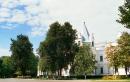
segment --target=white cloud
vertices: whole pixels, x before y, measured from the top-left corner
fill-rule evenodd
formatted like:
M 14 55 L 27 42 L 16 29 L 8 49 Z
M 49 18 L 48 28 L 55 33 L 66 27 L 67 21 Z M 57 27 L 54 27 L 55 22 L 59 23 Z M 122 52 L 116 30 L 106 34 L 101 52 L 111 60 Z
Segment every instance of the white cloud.
M 55 21 L 59 21 L 62 23 L 66 21 L 72 22 L 70 23 L 81 32 L 83 32 L 83 21 L 86 21 L 87 26 L 89 30 L 95 34 L 96 40 L 100 41 L 101 40 L 105 40 L 114 39 L 118 33 L 118 32 L 123 29 L 118 28 L 121 27 L 120 25 L 116 23 L 116 19 L 118 18 L 118 6 L 124 3 L 123 2 L 122 0 L 1 0 L 0 3 L 2 6 L 2 8 L 10 9 L 8 14 L 8 11 L 2 13 L 7 13 L 3 15 L 0 14 L 1 17 L 2 15 L 2 18 L 0 18 L 0 22 L 4 21 L 20 23 L 25 23 L 31 26 L 32 27 L 32 31 L 31 34 L 35 36 L 38 35 L 43 35 L 49 25 L 50 24 Z M 18 6 L 24 6 L 24 9 L 17 9 Z M 9 16 L 11 15 L 11 17 L 9 18 L 4 18 Z M 106 32 L 107 31 L 105 30 L 110 31 L 113 33 Z M 109 36 L 107 37 L 104 36 Z M 1 7 L 0 9 L 1 11 Z
M 5 29 L 6 29 L 10 30 L 16 28 L 12 26 L 0 26 L 0 28 Z
M 11 55 L 11 53 L 8 49 L 4 48 L 0 48 L 0 56 L 7 56 Z
M 121 0 L 44 0 L 43 2 L 46 7 L 49 11 L 50 16 L 54 19 L 52 20 L 56 20 L 64 22 L 65 21 L 70 21 L 74 27 L 75 27 L 79 30 L 77 31 L 83 32 L 83 21 L 86 21 L 87 26 L 89 30 L 92 34 L 92 31 L 95 35 L 96 40 L 98 41 L 115 40 L 118 33 L 118 32 L 122 30 L 120 27 L 121 27 L 121 25 L 115 22 L 118 18 L 118 7 L 123 4 L 123 1 Z M 110 32 L 112 33 L 109 33 Z
M 43 35 L 45 31 L 43 30 L 47 28 L 47 24 L 43 22 L 45 22 L 48 21 L 49 17 L 48 13 L 45 11 L 48 11 L 44 8 L 41 8 L 41 5 L 40 0 L 6 0 L 4 1 L 0 1 L 1 8 L 0 9 L 2 13 L 0 13 L 0 20 L 1 24 L 3 22 L 7 22 L 13 24 L 11 23 L 23 24 L 27 24 L 31 26 L 32 28 L 32 35 Z M 8 28 L 10 27 L 6 26 L 1 28 L 5 29 L 3 28 L 8 29 L 6 28 L 10 29 Z
M 15 10 L 15 12 L 14 10 L 12 14 L 14 15 L 8 20 L 8 22 L 12 21 L 11 22 L 17 23 L 21 24 L 19 23 L 25 23 L 27 19 L 27 18 L 24 12 L 23 12 L 19 10 Z
M 9 12 L 11 11 L 7 8 L 1 8 L 0 11 L 0 17 L 10 17 L 10 16 Z
M 47 31 L 47 28 L 42 29 L 44 28 L 42 27 L 34 27 L 36 28 L 32 28 L 32 30 L 31 34 L 34 36 L 39 35 L 39 36 L 43 36 Z

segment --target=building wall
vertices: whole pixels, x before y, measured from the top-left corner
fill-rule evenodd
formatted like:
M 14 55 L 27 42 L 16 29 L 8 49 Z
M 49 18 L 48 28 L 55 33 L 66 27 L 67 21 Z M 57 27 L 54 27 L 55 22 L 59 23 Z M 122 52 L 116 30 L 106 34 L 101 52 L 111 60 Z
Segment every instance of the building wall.
M 104 51 L 104 47 L 99 47 L 101 48 L 96 48 L 96 52 L 95 56 L 96 54 L 96 58 L 97 64 L 96 65 L 97 69 L 96 67 L 96 73 L 94 74 L 99 75 L 105 75 L 112 74 L 113 73 L 113 69 L 111 69 L 108 65 L 108 61 L 107 63 L 105 52 Z
M 97 62 L 96 66 L 97 68 L 96 67 L 96 71 L 95 75 L 114 75 L 114 69 L 111 67 L 109 67 L 108 62 L 106 58 L 105 49 L 105 47 L 109 45 L 107 42 L 106 44 L 104 44 L 101 46 L 95 47 L 96 54 L 95 52 L 95 54 Z M 118 72 L 117 75 L 119 72 L 119 75 L 125 75 L 125 69 L 123 68 L 118 68 Z M 104 57 L 103 58 L 103 60 L 102 62 L 100 56 Z M 103 68 L 103 73 L 101 73 L 101 68 Z M 116 43 L 112 43 L 114 45 L 118 45 Z M 129 72 L 128 73 L 129 75 Z
M 114 72 L 113 68 L 110 68 L 108 64 L 108 62 L 106 58 L 105 49 L 105 47 L 109 45 L 108 43 L 104 43 L 97 46 L 97 45 L 91 47 L 94 55 L 95 55 L 96 61 L 97 61 L 96 65 L 96 69 L 94 71 L 93 75 L 113 75 L 114 73 Z M 78 36 L 75 42 L 79 44 L 81 47 L 83 45 L 83 41 L 82 36 L 80 33 L 77 34 Z M 64 69 L 63 67 L 62 72 L 62 76 L 69 76 L 70 75 L 69 72 L 71 68 L 70 64 L 69 66 L 68 64 L 68 69 Z M 123 68 L 119 68 L 118 71 L 119 71 L 119 75 L 125 75 L 125 69 Z M 43 71 L 42 73 L 39 69 L 38 72 L 38 76 L 41 75 L 43 75 Z M 117 43 L 112 43 L 113 45 L 117 45 Z M 91 44 L 91 40 L 90 42 L 85 42 Z M 101 55 L 102 57 L 102 62 L 101 59 Z M 128 74 L 130 74 L 129 71 Z

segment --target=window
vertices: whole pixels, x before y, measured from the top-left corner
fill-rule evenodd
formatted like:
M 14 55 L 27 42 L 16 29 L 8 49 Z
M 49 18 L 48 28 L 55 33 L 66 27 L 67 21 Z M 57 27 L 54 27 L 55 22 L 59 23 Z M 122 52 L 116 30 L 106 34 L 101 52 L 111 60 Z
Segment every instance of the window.
M 103 74 L 103 67 L 101 67 L 101 74 Z
M 78 45 L 80 45 L 80 43 L 82 42 L 78 41 Z
M 102 63 L 103 59 L 103 56 L 100 56 L 100 60 Z

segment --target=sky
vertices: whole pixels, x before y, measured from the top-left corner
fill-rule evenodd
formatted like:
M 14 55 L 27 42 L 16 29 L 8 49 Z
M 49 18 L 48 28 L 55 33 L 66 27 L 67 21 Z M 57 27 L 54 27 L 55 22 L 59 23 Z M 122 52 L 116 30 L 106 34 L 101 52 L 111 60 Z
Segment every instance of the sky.
M 62 24 L 67 21 L 71 23 L 74 29 L 77 29 L 78 32 L 84 34 L 84 27 L 83 22 L 85 21 L 88 29 L 91 35 L 93 33 L 95 38 L 95 42 L 99 42 L 114 41 L 116 40 L 118 34 L 124 31 L 128 31 L 121 25 L 115 21 L 119 18 L 118 13 L 119 15 L 118 7 L 123 4 L 124 0 L 0 0 L 0 38 L 1 36 L 0 43 L 0 56 L 12 55 L 11 54 L 10 49 L 11 39 L 10 41 L 11 38 L 16 39 L 16 36 L 20 34 L 26 35 L 29 37 L 30 41 L 33 45 L 34 51 L 35 54 L 40 42 L 44 40 L 46 36 L 46 34 L 50 24 L 55 23 L 53 22 L 58 21 Z

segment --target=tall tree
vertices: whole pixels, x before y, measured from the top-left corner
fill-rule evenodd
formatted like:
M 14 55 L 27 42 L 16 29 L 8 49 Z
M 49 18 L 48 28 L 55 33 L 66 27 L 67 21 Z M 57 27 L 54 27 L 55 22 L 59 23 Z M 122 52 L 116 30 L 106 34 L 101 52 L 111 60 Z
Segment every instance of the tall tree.
M 119 50 L 119 47 L 111 44 L 108 44 L 110 45 L 105 48 L 106 58 L 109 64 L 109 66 L 114 68 L 115 75 L 117 72 L 118 74 L 118 68 L 119 68 L 121 64 L 121 59 L 120 61 L 121 58 L 119 52 L 120 48 Z
M 21 73 L 21 75 L 27 75 L 30 70 L 31 72 L 31 67 L 32 63 L 31 65 L 32 61 L 31 62 L 32 58 L 33 57 L 34 57 L 32 45 L 29 40 L 27 36 L 20 34 L 22 35 L 18 35 L 16 41 L 15 39 L 11 39 L 12 44 L 11 42 L 10 50 L 12 51 L 12 55 L 11 56 L 13 60 L 15 68 L 17 72 Z
M 125 69 L 125 71 L 127 76 L 128 69 L 130 66 L 130 34 L 126 33 L 128 32 L 123 32 L 123 33 L 118 40 L 118 45 L 120 48 L 120 53 L 119 51 L 121 59 L 122 61 L 121 62 L 123 67 L 124 65 Z
M 83 44 L 83 46 L 79 48 L 79 53 L 78 51 L 76 55 L 75 55 L 73 64 L 71 69 L 71 73 L 74 73 L 76 75 L 92 74 L 94 69 L 95 69 L 95 66 L 96 62 L 94 54 L 93 55 L 92 50 L 89 44 Z
M 75 44 L 76 34 L 76 30 L 74 30 L 72 29 L 72 25 L 70 23 L 66 22 L 62 25 L 57 22 L 56 22 L 50 25 L 50 27 L 49 32 L 48 30 L 47 36 L 45 40 L 46 41 L 41 42 L 39 49 L 39 51 L 40 55 L 44 55 L 43 54 L 42 52 L 44 48 L 45 52 L 45 56 L 46 54 L 48 58 L 48 62 L 50 66 L 51 71 L 54 72 L 58 71 L 60 76 L 61 74 L 62 67 L 63 68 L 67 66 L 68 66 L 68 64 L 72 63 L 73 60 L 75 55 L 77 45 Z
M 125 26 L 126 28 L 130 28 L 130 1 L 129 0 L 125 0 L 125 1 L 124 5 L 123 5 L 119 7 L 120 15 L 119 13 L 120 18 L 116 21 L 118 22 Z
M 45 48 L 47 45 L 46 41 L 47 43 L 46 39 L 45 41 L 41 42 L 39 48 L 38 49 L 38 53 L 40 57 L 38 64 L 39 70 L 43 72 L 47 72 L 47 73 L 53 70 L 50 69 L 51 65 L 51 61 L 50 63 L 51 60 L 49 58 L 49 54 L 48 56 Z M 52 69 L 55 69 L 55 67 L 52 67 Z M 52 62 L 52 64 L 53 64 L 53 63 Z

